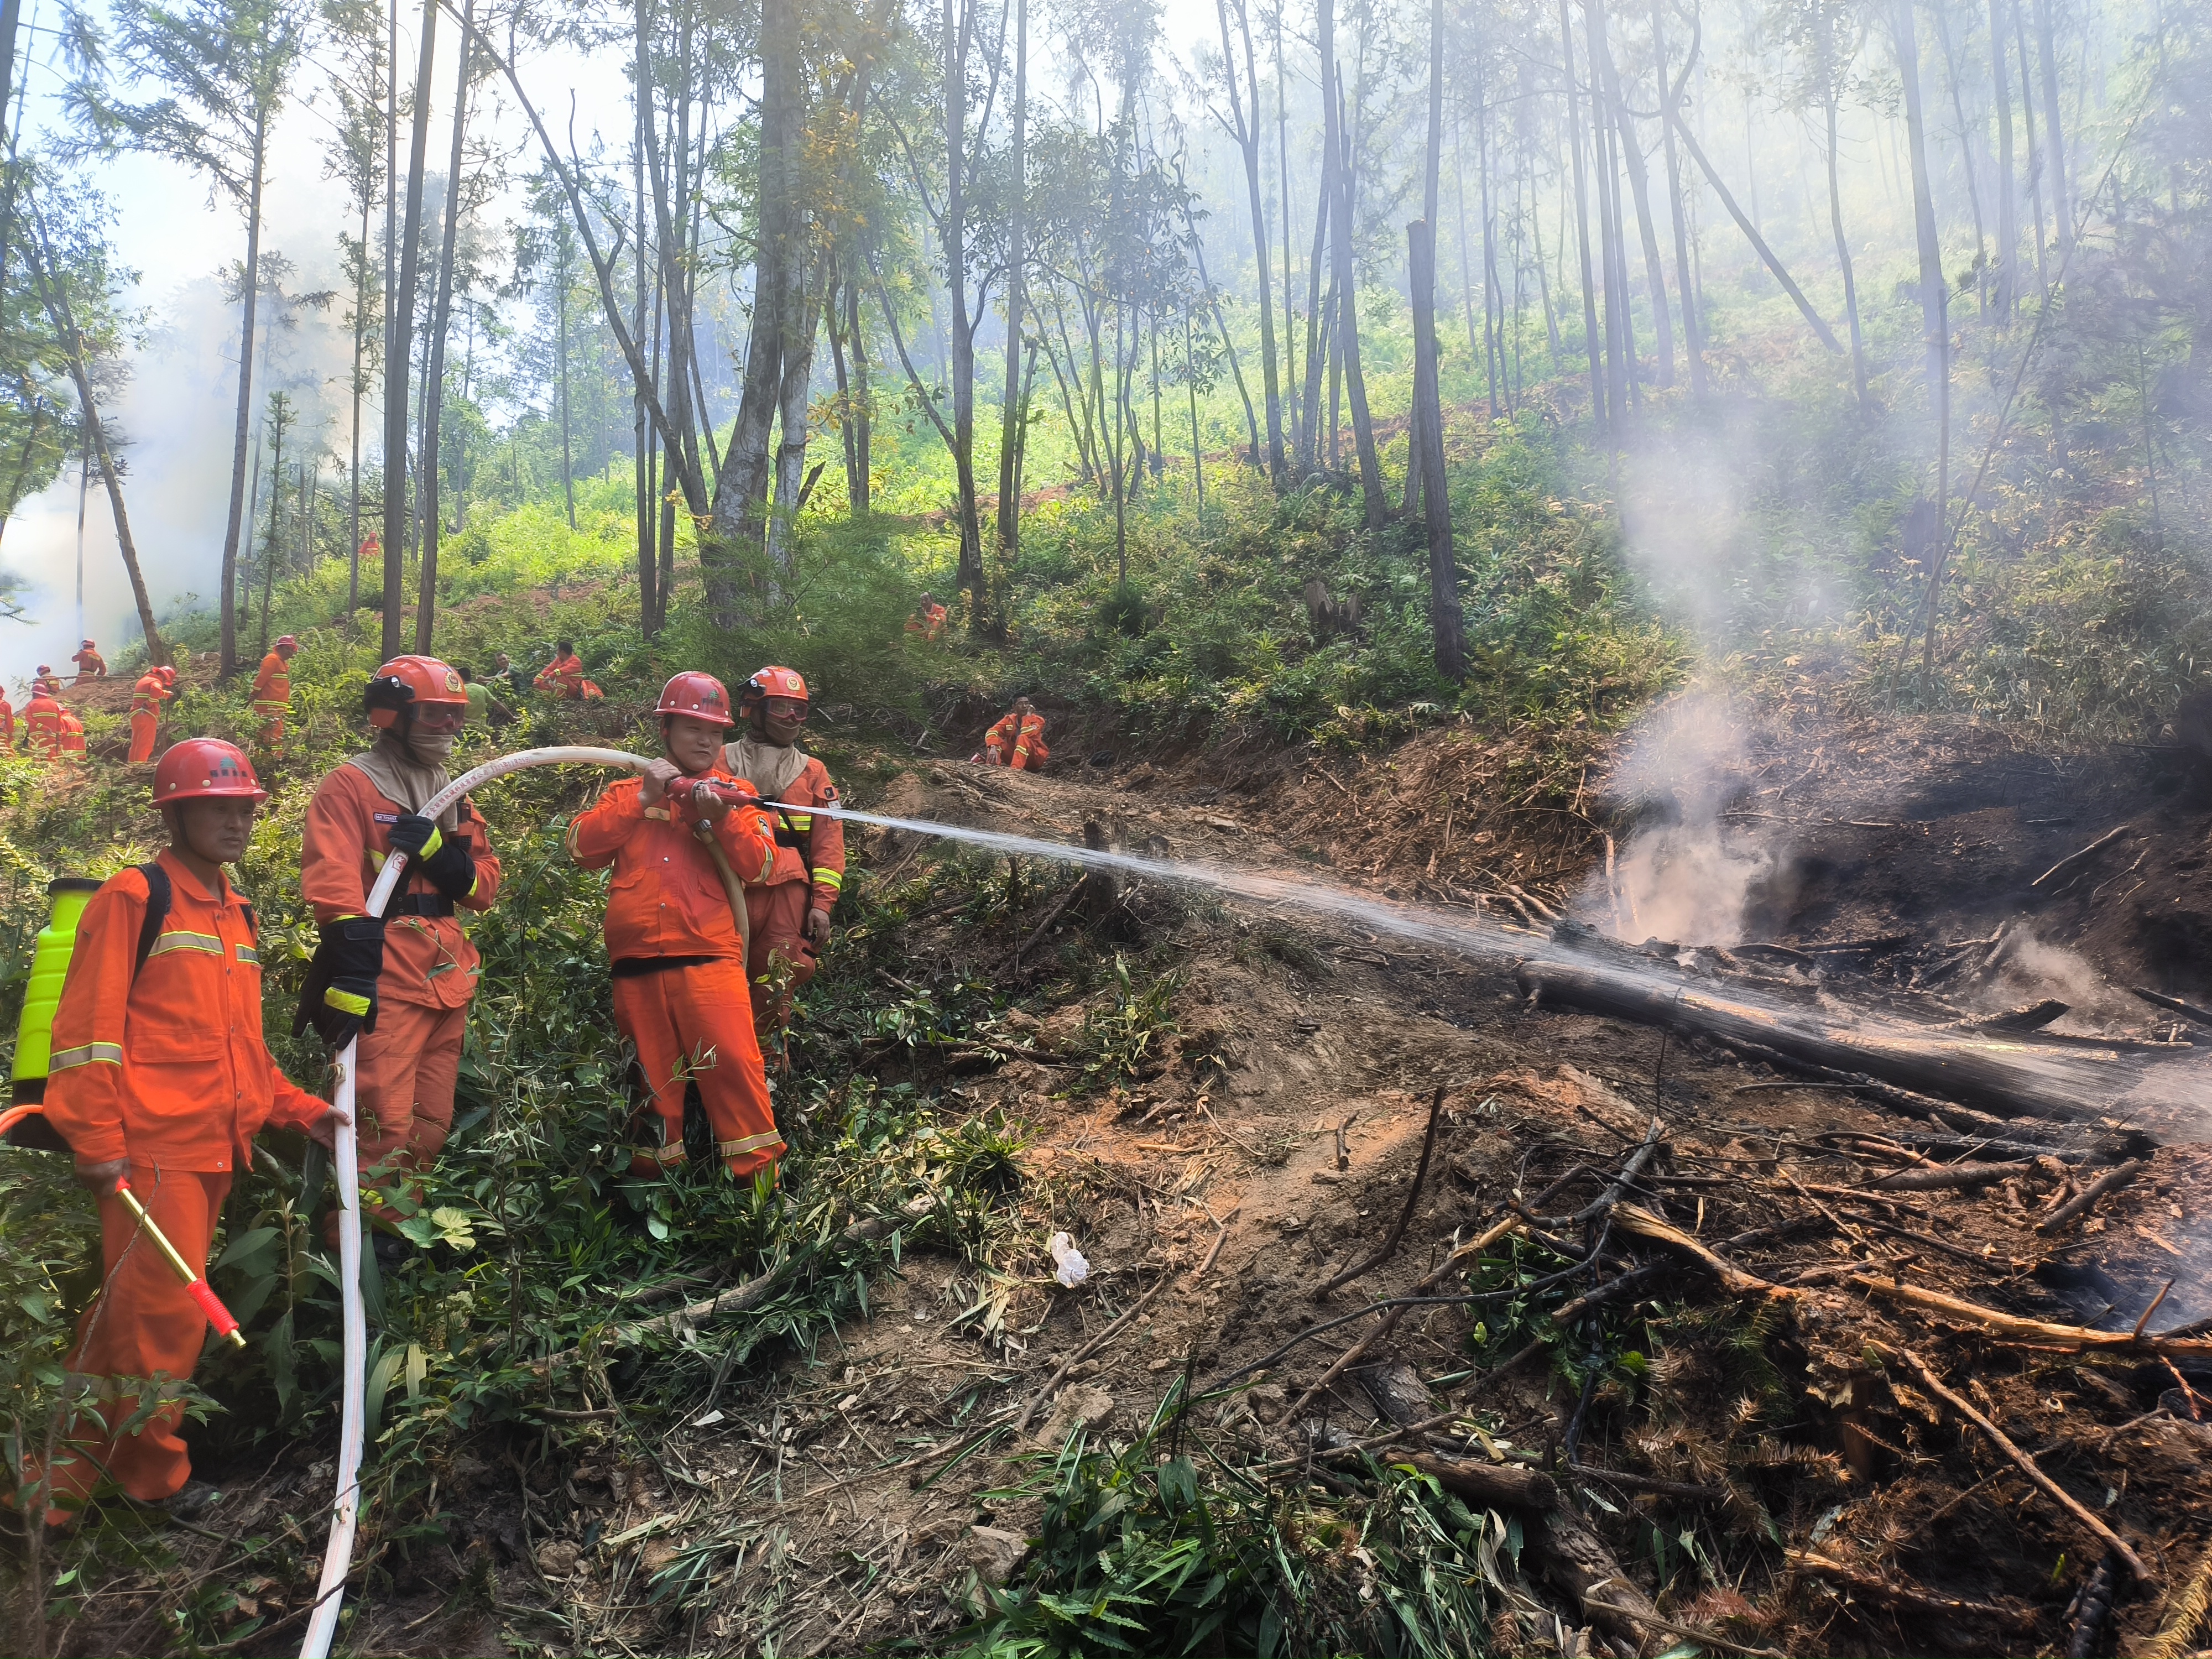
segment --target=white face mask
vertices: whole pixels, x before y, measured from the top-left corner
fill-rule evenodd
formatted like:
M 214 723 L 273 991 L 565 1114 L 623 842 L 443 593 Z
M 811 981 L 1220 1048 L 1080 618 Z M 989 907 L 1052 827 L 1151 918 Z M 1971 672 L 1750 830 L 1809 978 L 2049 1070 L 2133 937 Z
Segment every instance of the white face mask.
M 451 755 L 455 744 L 457 734 L 448 732 L 430 732 L 417 725 L 410 725 L 407 738 L 410 752 L 419 764 L 442 768 Z

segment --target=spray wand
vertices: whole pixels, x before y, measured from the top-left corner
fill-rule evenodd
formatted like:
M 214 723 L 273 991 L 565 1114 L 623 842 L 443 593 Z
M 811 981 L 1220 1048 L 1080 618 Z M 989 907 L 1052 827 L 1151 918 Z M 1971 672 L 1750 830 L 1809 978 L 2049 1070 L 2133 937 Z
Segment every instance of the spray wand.
M 246 1346 L 239 1324 L 208 1283 L 174 1246 L 139 1200 L 126 1180 L 118 1176 L 113 1193 L 153 1242 L 218 1335 L 241 1350 Z

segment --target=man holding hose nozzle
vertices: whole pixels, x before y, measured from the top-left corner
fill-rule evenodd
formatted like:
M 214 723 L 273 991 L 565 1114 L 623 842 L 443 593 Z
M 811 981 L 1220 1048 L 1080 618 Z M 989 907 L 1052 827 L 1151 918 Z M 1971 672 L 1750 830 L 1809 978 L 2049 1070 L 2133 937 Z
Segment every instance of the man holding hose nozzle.
M 776 1127 L 751 1015 L 746 973 L 745 886 L 769 877 L 777 853 L 775 836 L 754 791 L 720 764 L 720 744 L 732 720 L 726 688 L 704 672 L 683 672 L 668 681 L 656 707 L 665 753 L 640 777 L 614 782 L 570 824 L 567 842 L 573 859 L 586 869 L 613 868 L 605 930 L 612 970 L 617 1028 L 635 1044 L 648 1095 L 652 1141 L 632 1146 L 632 1176 L 656 1176 L 684 1162 L 683 1118 L 687 1082 L 697 1084 L 720 1158 L 734 1179 L 772 1173 L 785 1145 Z
M 177 1434 L 182 1404 L 162 1404 L 135 1432 L 123 1430 L 138 1410 L 137 1379 L 153 1379 L 166 1397 L 191 1378 L 205 1340 L 208 1318 L 116 1194 L 123 1179 L 179 1253 L 204 1276 L 208 1250 L 236 1170 L 251 1159 L 251 1139 L 266 1124 L 301 1128 L 327 1146 L 340 1115 L 283 1075 L 264 1043 L 255 917 L 223 873 L 245 852 L 263 791 L 245 754 L 229 743 L 201 737 L 173 745 L 156 768 L 153 794 L 170 840 L 154 864 L 118 872 L 92 897 L 77 925 L 69 972 L 54 1018 L 45 1114 L 75 1152 L 77 1179 L 99 1196 L 105 1274 L 100 1296 L 82 1318 L 68 1370 L 97 1403 L 80 1407 L 52 1467 L 47 1521 L 65 1521 L 106 1474 L 138 1501 L 156 1503 L 180 1491 L 191 1473 L 188 1451 Z
M 322 934 L 295 1016 L 295 1035 L 313 1024 L 334 1053 L 356 1035 L 359 1158 L 363 1183 L 383 1189 L 386 1200 L 371 1212 L 386 1231 L 373 1241 L 380 1261 L 394 1264 L 410 1254 L 407 1242 L 390 1232 L 404 1217 L 392 1198 L 410 1193 L 411 1175 L 432 1164 L 449 1133 L 467 1011 L 481 972 L 478 954 L 459 923 L 461 911 L 484 912 L 496 899 L 502 873 L 483 818 L 465 798 L 432 821 L 419 810 L 450 781 L 447 764 L 467 712 L 466 690 L 456 671 L 437 659 L 408 653 L 382 665 L 368 683 L 363 700 L 377 738 L 368 751 L 349 758 L 321 781 L 309 805 L 302 840 L 301 892 L 314 911 Z M 366 915 L 367 896 L 392 852 L 408 857 L 404 878 L 380 918 Z

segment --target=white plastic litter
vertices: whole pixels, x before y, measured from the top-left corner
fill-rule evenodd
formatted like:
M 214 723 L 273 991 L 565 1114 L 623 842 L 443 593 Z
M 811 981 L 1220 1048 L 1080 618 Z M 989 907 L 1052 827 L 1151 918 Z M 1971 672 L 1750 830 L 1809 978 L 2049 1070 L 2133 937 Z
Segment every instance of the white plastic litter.
M 1087 1260 L 1074 1246 L 1071 1235 L 1065 1231 L 1056 1231 L 1048 1240 L 1048 1249 L 1055 1263 L 1055 1279 L 1065 1287 L 1074 1288 L 1085 1282 L 1090 1270 Z

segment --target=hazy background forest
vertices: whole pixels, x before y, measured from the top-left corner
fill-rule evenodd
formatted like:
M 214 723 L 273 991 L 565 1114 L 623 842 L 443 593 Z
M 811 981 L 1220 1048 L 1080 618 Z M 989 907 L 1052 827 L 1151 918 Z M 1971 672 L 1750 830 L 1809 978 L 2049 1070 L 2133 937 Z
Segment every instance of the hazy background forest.
M 172 624 L 235 665 L 267 632 L 358 619 L 385 647 L 437 641 L 439 605 L 586 576 L 606 588 L 601 659 L 677 625 L 883 655 L 919 586 L 959 592 L 958 634 L 1003 647 L 959 671 L 983 683 L 1031 677 L 1170 722 L 1272 710 L 1304 727 L 1339 708 L 1480 697 L 1624 711 L 1705 650 L 1881 678 L 1881 695 L 2130 729 L 2166 712 L 2192 675 L 2204 396 L 2206 120 L 2186 96 L 2212 59 L 2190 9 L 1999 0 L 1994 5 L 1702 4 L 1692 7 L 977 5 L 534 13 L 233 3 L 38 10 L 9 9 L 19 164 L 9 174 L 4 544 L 37 659 Z M 1411 526 L 1419 312 L 1431 296 L 1453 537 Z M 1364 607 L 1368 649 L 1310 638 L 1302 587 Z M 105 416 L 112 495 L 83 420 L 80 377 Z M 1433 224 L 1433 280 L 1413 282 L 1408 222 Z M 116 556 L 113 501 L 137 528 L 137 592 Z

